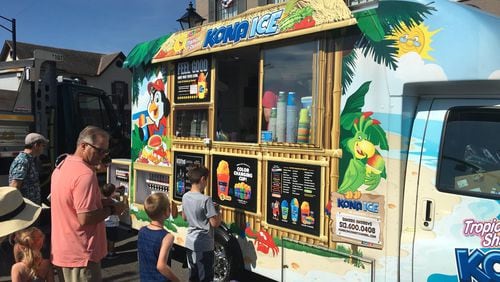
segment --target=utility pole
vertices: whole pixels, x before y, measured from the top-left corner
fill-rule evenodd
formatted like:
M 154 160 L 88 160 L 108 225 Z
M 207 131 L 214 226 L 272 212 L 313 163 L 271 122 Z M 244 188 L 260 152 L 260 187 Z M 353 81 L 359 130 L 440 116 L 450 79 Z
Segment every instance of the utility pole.
M 16 51 L 16 19 L 14 18 L 10 19 L 0 15 L 1 18 L 6 20 L 10 22 L 11 24 L 11 29 L 10 29 L 5 26 L 1 24 L 0 23 L 0 27 L 1 27 L 10 32 L 11 32 L 12 36 L 13 46 L 13 51 L 12 55 L 14 62 L 17 58 Z

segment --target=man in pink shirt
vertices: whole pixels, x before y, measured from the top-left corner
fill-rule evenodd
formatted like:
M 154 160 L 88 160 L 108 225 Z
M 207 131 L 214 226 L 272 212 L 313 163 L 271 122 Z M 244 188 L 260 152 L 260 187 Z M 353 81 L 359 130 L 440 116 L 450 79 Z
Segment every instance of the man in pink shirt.
M 120 215 L 126 207 L 122 202 L 115 203 L 102 201 L 97 178 L 95 172 L 95 168 L 108 153 L 109 136 L 107 132 L 95 126 L 88 126 L 81 131 L 77 141 L 77 147 L 73 155 L 68 155 L 53 171 L 51 181 L 51 217 L 52 221 L 51 236 L 51 259 L 53 264 L 62 269 L 61 273 L 64 277 L 64 281 L 102 281 L 100 262 L 107 253 L 107 246 L 104 219 L 112 214 Z

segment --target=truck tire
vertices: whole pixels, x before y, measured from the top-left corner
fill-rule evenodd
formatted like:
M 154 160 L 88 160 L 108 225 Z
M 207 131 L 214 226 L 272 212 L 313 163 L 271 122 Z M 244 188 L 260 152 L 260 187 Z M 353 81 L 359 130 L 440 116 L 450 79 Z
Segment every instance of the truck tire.
M 232 236 L 227 228 L 221 226 L 220 228 L 216 228 L 214 233 L 215 245 L 214 254 L 215 252 L 214 271 L 214 281 L 219 282 L 226 282 L 234 279 L 238 279 L 243 269 L 242 256 L 240 248 L 236 238 Z

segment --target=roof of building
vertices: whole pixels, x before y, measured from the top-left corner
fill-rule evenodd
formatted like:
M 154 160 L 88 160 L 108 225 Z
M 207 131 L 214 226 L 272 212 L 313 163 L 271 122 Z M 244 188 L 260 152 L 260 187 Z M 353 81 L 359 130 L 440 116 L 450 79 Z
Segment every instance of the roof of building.
M 98 76 L 104 72 L 118 57 L 123 61 L 125 59 L 125 55 L 121 52 L 109 54 L 104 54 L 66 49 L 32 44 L 20 42 L 16 42 L 16 57 L 19 59 L 24 59 L 33 58 L 34 50 L 39 49 L 63 55 L 64 60 L 57 63 L 57 69 L 64 72 L 76 75 L 94 76 Z M 13 47 L 12 41 L 6 39 L 0 54 L 0 61 L 4 61 L 8 58 L 8 53 Z

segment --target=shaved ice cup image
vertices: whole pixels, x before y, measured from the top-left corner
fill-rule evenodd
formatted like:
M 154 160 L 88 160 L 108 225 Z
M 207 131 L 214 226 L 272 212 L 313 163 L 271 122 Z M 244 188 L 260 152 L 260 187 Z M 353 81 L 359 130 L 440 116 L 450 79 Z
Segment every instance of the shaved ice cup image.
M 301 223 L 304 224 L 308 224 L 308 218 L 310 215 L 310 207 L 308 202 L 306 201 L 304 201 L 301 205 Z
M 218 194 L 219 198 L 223 199 L 228 197 L 229 195 L 229 176 L 230 178 L 229 171 L 229 165 L 227 161 L 223 160 L 221 160 L 218 165 L 217 170 L 217 184 Z M 221 195 L 225 195 L 223 196 L 221 198 Z
M 295 198 L 293 198 L 290 205 L 291 213 L 291 218 L 293 223 L 295 223 L 298 221 L 299 213 L 299 203 L 297 199 Z
M 288 214 L 289 210 L 288 203 L 286 200 L 283 200 L 281 203 L 281 209 L 282 219 L 286 221 L 288 218 Z

